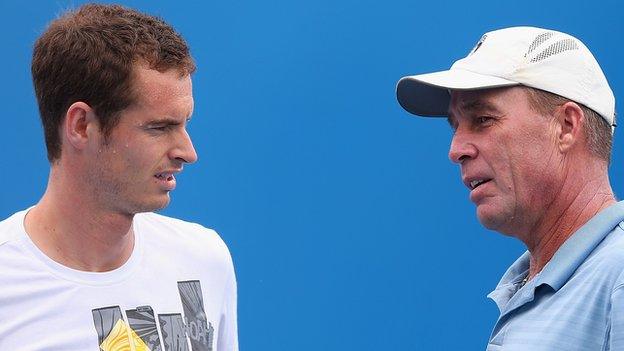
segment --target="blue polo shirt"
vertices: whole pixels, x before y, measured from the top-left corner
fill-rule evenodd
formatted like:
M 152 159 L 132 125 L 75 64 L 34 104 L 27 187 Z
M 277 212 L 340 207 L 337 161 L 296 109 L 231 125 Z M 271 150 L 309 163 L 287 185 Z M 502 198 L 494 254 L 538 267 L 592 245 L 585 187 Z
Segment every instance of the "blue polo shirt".
M 497 305 L 500 310 L 500 315 L 488 343 L 487 351 L 525 351 L 624 350 L 624 221 L 624 200 L 603 210 L 579 229 L 562 245 L 540 273 L 522 287 L 521 283 L 528 273 L 530 255 L 527 251 L 507 270 L 495 290 L 488 295 Z

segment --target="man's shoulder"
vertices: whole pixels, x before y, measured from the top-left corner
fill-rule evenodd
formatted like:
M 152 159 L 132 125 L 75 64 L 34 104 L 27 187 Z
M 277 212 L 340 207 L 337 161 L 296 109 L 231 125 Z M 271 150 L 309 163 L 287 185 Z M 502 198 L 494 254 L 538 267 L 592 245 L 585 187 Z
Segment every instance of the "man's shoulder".
M 219 251 L 229 256 L 229 251 L 227 246 L 217 232 L 200 224 L 155 213 L 150 212 L 136 215 L 135 219 L 137 226 L 139 232 L 145 231 L 150 232 L 143 235 L 150 240 L 160 240 L 168 242 L 168 245 L 176 246 L 185 250 L 204 250 Z
M 600 244 L 595 251 L 600 255 L 607 257 L 614 257 L 618 261 L 622 261 L 621 264 L 624 265 L 624 220 L 612 229 Z
M 167 228 L 176 230 L 176 229 L 189 231 L 187 230 L 217 234 L 214 230 L 207 228 L 200 224 L 172 217 L 167 216 L 160 214 L 152 212 L 143 213 L 137 214 L 135 218 L 142 222 L 157 226 L 161 226 Z
M 13 214 L 0 222 L 0 247 L 18 236 L 22 226 L 23 219 L 27 210 L 23 210 Z
M 605 278 L 612 281 L 616 282 L 620 281 L 624 282 L 624 222 L 620 222 L 604 239 L 593 251 L 586 260 L 585 265 L 595 279 L 601 279 Z

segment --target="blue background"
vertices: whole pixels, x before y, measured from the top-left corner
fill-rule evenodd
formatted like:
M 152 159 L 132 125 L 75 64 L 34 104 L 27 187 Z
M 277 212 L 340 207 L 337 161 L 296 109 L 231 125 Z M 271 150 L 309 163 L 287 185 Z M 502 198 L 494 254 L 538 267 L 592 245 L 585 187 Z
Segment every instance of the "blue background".
M 483 350 L 498 312 L 494 304 L 485 297 L 511 262 L 524 250 L 518 241 L 481 228 L 455 166 L 446 159 L 451 132 L 445 121 L 410 117 L 396 102 L 394 88 L 400 76 L 448 68 L 453 61 L 466 55 L 485 31 L 506 26 L 533 25 L 569 32 L 587 43 L 602 66 L 619 102 L 624 100 L 624 59 L 622 7 L 617 1 L 536 1 L 422 2 L 411 0 L 372 1 L 368 0 L 264 1 L 235 0 L 202 2 L 126 1 L 126 5 L 163 17 L 180 31 L 188 41 L 199 68 L 194 77 L 195 113 L 190 129 L 201 160 L 181 174 L 171 205 L 163 213 L 202 223 L 219 231 L 233 254 L 238 275 L 240 345 L 243 350 Z M 83 2 L 58 1 L 42 2 L 1 1 L 0 6 L 0 31 L 2 35 L 0 106 L 3 130 L 0 145 L 4 160 L 0 176 L 0 218 L 36 203 L 46 186 L 48 167 L 29 70 L 32 44 L 51 18 Z M 619 130 L 616 134 L 611 178 L 616 194 L 622 194 L 624 144 Z

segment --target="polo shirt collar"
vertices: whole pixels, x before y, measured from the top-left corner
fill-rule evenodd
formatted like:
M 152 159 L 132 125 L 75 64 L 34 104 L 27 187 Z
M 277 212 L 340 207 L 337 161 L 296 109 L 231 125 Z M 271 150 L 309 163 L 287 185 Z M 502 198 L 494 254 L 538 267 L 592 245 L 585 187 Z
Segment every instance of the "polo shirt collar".
M 524 287 L 531 290 L 523 299 L 532 300 L 534 289 L 544 284 L 557 291 L 569 280 L 572 275 L 591 253 L 595 248 L 618 224 L 624 220 L 624 200 L 602 210 L 580 228 L 558 249 L 548 264 Z M 515 303 L 508 307 L 508 303 L 520 288 L 519 284 L 528 274 L 530 254 L 527 250 L 510 266 L 501 279 L 494 291 L 487 296 L 495 301 L 502 313 L 504 307 L 511 308 L 517 304 Z
M 557 291 L 567 282 L 572 275 L 598 245 L 618 224 L 624 220 L 624 200 L 602 210 L 574 233 L 558 250 L 539 275 L 535 277 L 535 287 L 545 283 Z

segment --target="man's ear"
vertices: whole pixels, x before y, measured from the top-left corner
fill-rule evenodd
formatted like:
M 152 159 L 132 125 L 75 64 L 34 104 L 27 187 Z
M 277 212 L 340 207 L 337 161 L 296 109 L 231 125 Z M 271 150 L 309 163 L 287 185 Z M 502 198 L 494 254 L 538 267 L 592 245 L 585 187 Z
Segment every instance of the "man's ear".
M 574 102 L 570 101 L 556 108 L 554 116 L 558 124 L 559 128 L 558 138 L 557 139 L 560 151 L 564 153 L 568 152 L 583 136 L 582 129 L 585 128 L 586 120 L 584 113 L 580 106 Z
M 73 148 L 81 150 L 85 148 L 89 141 L 89 139 L 94 137 L 93 131 L 96 131 L 99 125 L 94 111 L 88 104 L 80 101 L 74 103 L 68 108 L 64 124 L 64 133 L 67 141 Z

